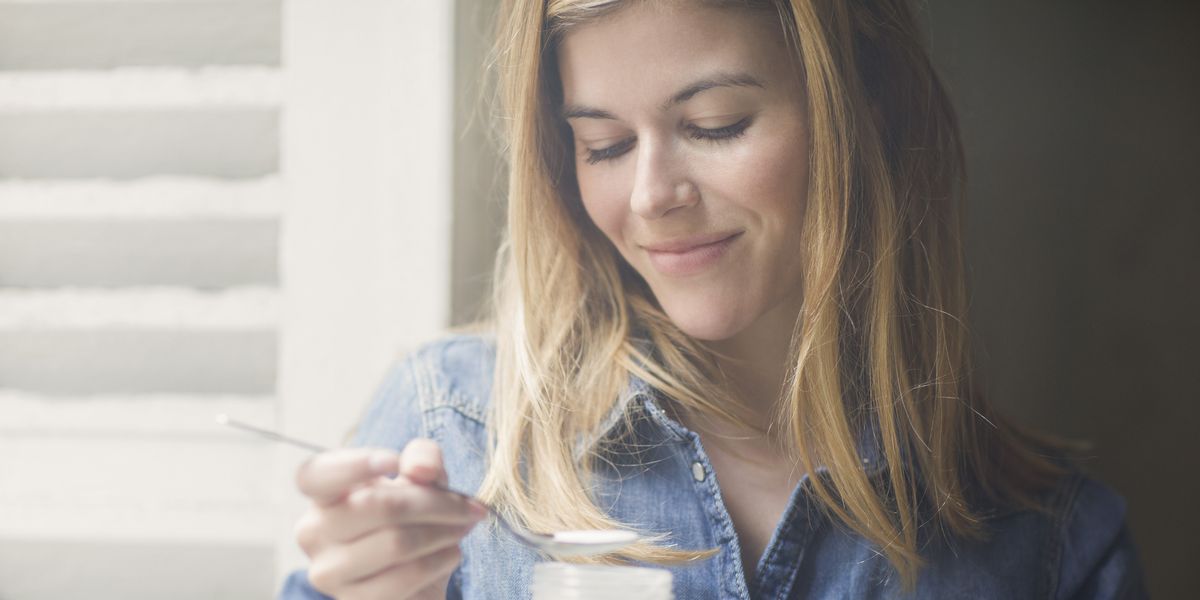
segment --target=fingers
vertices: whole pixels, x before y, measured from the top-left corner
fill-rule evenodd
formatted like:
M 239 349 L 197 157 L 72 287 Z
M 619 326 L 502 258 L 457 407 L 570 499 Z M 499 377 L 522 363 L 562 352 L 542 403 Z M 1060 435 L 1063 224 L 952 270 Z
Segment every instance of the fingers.
M 371 578 L 398 565 L 416 562 L 452 547 L 457 548 L 457 544 L 469 530 L 469 526 L 438 526 L 393 527 L 378 530 L 349 544 L 333 546 L 321 555 L 319 560 L 313 562 L 309 571 L 310 580 L 319 589 L 344 590 L 351 584 Z M 410 581 L 411 589 L 418 589 L 429 582 Z
M 296 527 L 296 537 L 302 549 L 310 556 L 321 547 L 331 544 L 350 542 L 380 527 L 412 525 L 447 525 L 454 526 L 473 525 L 487 517 L 486 509 L 457 495 L 410 483 L 402 479 L 359 488 L 350 494 L 346 501 L 307 513 Z
M 400 455 L 386 450 L 350 449 L 325 452 L 305 463 L 297 472 L 297 487 L 314 503 L 296 527 L 297 541 L 312 560 L 309 576 L 314 588 L 337 598 L 436 597 L 445 593 L 446 578 L 460 561 L 459 541 L 488 513 L 485 508 L 459 495 L 434 488 L 448 484 L 440 448 L 432 440 L 413 440 Z
M 392 451 L 375 449 L 339 449 L 319 454 L 305 462 L 297 472 L 296 483 L 300 491 L 318 505 L 325 506 L 335 503 L 347 495 L 352 490 L 381 476 L 398 473 L 399 467 L 399 456 Z
M 402 476 L 394 480 L 384 482 L 358 490 L 350 495 L 344 504 L 345 510 L 378 517 L 383 522 L 397 524 L 422 523 L 427 524 L 460 524 L 479 521 L 488 514 L 486 508 L 455 492 L 449 492 L 412 482 Z
M 353 583 L 342 590 L 336 597 L 349 600 L 390 599 L 444 598 L 446 585 L 451 574 L 461 561 L 461 551 L 458 546 L 454 545 L 411 562 L 397 565 L 366 579 Z
M 425 484 L 435 482 L 445 486 L 447 482 L 447 476 L 443 464 L 440 448 L 434 441 L 426 439 L 415 439 L 407 444 L 400 458 L 399 473 L 416 483 Z

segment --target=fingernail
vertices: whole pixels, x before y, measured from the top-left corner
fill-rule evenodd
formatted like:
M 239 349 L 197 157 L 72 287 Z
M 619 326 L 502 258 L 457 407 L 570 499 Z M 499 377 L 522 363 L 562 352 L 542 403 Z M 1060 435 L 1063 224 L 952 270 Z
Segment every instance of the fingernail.
M 374 473 L 382 475 L 391 475 L 397 473 L 398 460 L 396 456 L 385 451 L 380 451 L 371 454 L 368 458 L 368 467 Z

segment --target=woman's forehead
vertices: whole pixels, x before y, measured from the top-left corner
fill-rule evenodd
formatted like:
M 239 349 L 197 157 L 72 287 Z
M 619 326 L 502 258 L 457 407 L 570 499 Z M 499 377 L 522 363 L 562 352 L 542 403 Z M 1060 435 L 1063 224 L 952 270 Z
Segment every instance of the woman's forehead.
M 639 2 L 610 14 L 603 19 L 573 27 L 563 35 L 557 47 L 559 72 L 562 82 L 565 104 L 612 105 L 660 105 L 693 82 L 716 77 L 744 77 L 753 79 L 765 87 L 773 80 L 790 75 L 790 54 L 778 24 L 759 11 L 717 9 L 694 3 L 671 3 L 673 7 L 653 6 Z

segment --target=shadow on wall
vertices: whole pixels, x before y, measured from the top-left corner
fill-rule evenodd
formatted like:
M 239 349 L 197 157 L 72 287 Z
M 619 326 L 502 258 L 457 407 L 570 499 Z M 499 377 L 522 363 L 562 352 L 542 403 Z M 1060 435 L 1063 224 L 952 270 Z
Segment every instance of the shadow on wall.
M 1130 521 L 1154 597 L 1168 598 L 1192 586 L 1192 548 L 1200 533 L 1200 520 L 1194 508 L 1200 498 L 1195 476 L 1200 458 L 1193 445 L 1194 424 L 1200 421 L 1200 360 L 1195 345 L 1200 336 L 1200 272 L 1200 201 L 1193 175 L 1200 129 L 1200 71 L 1200 39 L 1193 33 L 1200 14 L 1197 3 L 939 1 L 927 3 L 933 54 L 961 113 L 969 164 L 968 254 L 973 286 L 972 316 L 992 397 L 1007 412 L 1044 430 L 1091 441 L 1095 452 L 1088 469 L 1126 496 Z

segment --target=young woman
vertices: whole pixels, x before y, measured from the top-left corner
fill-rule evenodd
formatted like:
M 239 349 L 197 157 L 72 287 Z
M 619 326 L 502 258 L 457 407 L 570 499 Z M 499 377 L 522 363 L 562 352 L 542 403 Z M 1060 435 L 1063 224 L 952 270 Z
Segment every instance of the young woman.
M 653 563 L 673 570 L 676 598 L 1077 598 L 1124 598 L 1144 593 L 1120 498 L 1055 457 L 1054 447 L 1010 425 L 989 409 L 972 384 L 960 235 L 962 156 L 954 113 L 922 47 L 914 16 L 904 0 L 507 0 L 501 11 L 498 62 L 509 165 L 508 236 L 499 264 L 493 318 L 484 334 L 455 337 L 425 348 L 399 365 L 366 414 L 354 449 L 321 454 L 301 469 L 297 483 L 313 504 L 296 531 L 312 567 L 289 578 L 284 597 L 393 598 L 527 598 L 535 554 L 493 527 L 475 527 L 485 511 L 427 485 L 436 480 L 476 494 L 534 532 L 622 527 L 650 534 L 650 540 L 599 561 Z

